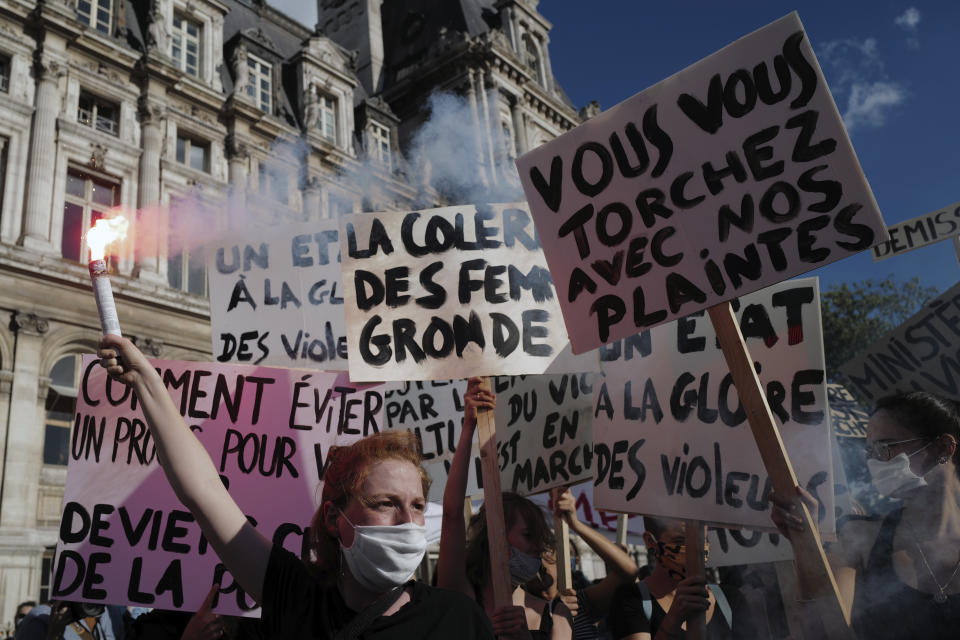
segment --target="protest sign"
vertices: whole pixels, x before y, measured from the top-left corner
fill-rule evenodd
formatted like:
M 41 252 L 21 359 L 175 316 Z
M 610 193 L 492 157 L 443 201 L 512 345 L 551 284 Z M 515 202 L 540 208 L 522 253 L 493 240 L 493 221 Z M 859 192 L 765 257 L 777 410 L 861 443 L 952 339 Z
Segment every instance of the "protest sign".
M 830 414 L 831 427 L 836 437 L 846 437 L 865 438 L 867 425 L 870 416 L 842 384 L 834 383 L 828 383 L 827 390 Z
M 350 375 L 352 380 L 419 380 L 544 373 L 568 343 L 552 281 L 525 203 L 478 206 L 469 205 L 403 213 L 365 213 L 341 217 L 341 229 Z M 573 365 L 572 371 L 592 370 L 597 366 L 587 357 L 585 365 Z
M 344 318 L 337 221 L 319 220 L 310 223 L 279 226 L 258 230 L 256 234 L 233 234 L 218 238 L 208 252 L 208 274 L 213 352 L 218 361 L 330 370 L 347 370 L 347 351 Z
M 709 554 L 705 565 L 709 567 L 719 567 L 791 560 L 794 555 L 789 541 L 778 533 L 742 529 L 728 529 L 711 526 L 708 530 Z
M 889 240 L 876 245 L 872 249 L 873 257 L 876 262 L 956 236 L 960 233 L 960 201 L 942 209 L 887 227 Z
M 543 492 L 553 487 L 570 485 L 593 477 L 592 390 L 594 373 L 532 376 L 498 377 L 493 379 L 493 388 L 498 397 L 495 418 L 497 424 L 502 487 L 506 490 L 525 495 Z
M 590 526 L 603 534 L 612 541 L 616 541 L 618 514 L 600 509 L 594 505 L 593 496 L 594 488 L 592 482 L 588 481 L 573 485 L 569 488 L 574 497 L 577 510 L 577 516 L 580 521 Z M 631 514 L 628 519 L 627 538 L 627 544 L 644 545 L 642 535 L 644 530 L 641 516 Z M 553 517 L 552 507 L 549 493 L 539 493 L 528 497 L 543 510 L 548 520 Z
M 798 16 L 793 13 L 751 34 L 519 158 L 516 165 L 556 285 L 574 354 L 778 282 L 869 248 L 886 237 L 886 230 Z
M 752 531 L 746 529 L 730 530 L 717 527 L 708 527 L 708 540 L 710 548 L 707 567 L 715 567 L 776 561 L 792 558 L 790 543 L 777 533 Z M 592 496 L 594 489 L 591 481 L 570 487 L 575 499 L 578 519 L 602 533 L 612 541 L 616 541 L 618 514 L 596 508 L 593 504 Z M 626 544 L 645 546 L 643 535 L 644 529 L 642 515 L 629 515 Z M 548 493 L 529 496 L 538 505 L 549 519 L 553 515 Z
M 594 462 L 597 505 L 610 510 L 679 518 L 694 517 L 713 524 L 771 530 L 767 496 L 772 486 L 747 422 L 747 416 L 708 319 L 700 312 L 599 349 L 604 373 L 594 384 Z M 778 284 L 740 299 L 734 306 L 770 406 L 800 483 L 814 493 L 827 510 L 821 529 L 833 532 L 832 473 L 818 289 L 815 277 Z
M 592 478 L 592 373 L 533 376 L 498 376 L 491 381 L 498 400 L 494 416 L 498 427 L 498 461 L 503 489 L 525 495 L 544 492 L 555 486 L 563 486 Z M 385 421 L 388 428 L 406 428 L 414 430 L 423 442 L 426 467 L 433 481 L 430 500 L 441 500 L 455 447 L 459 440 L 462 423 L 464 381 L 448 383 L 408 383 L 399 391 L 396 383 L 386 383 Z M 480 495 L 483 489 L 479 451 L 474 438 L 467 491 L 468 496 Z M 429 406 L 433 412 L 448 411 L 451 418 L 419 423 L 412 417 L 413 409 L 398 409 L 401 403 L 405 406 L 416 404 Z M 444 384 L 443 391 L 431 385 Z
M 58 599 L 190 610 L 198 608 L 213 583 L 222 584 L 214 605 L 221 614 L 254 615 L 255 603 L 235 584 L 203 537 L 192 515 L 178 500 L 157 461 L 155 446 L 135 395 L 127 387 L 110 379 L 93 356 L 84 356 L 51 597 Z M 343 373 L 153 360 L 179 411 L 208 452 L 235 501 L 264 536 L 309 559 L 308 528 L 319 497 L 318 487 L 333 444 L 345 444 L 383 429 L 383 392 L 379 386 L 353 386 Z
M 902 324 L 879 339 L 865 351 L 840 368 L 848 382 L 847 388 L 862 400 L 870 408 L 881 397 L 899 392 L 922 390 L 942 395 L 960 401 L 960 283 L 927 304 Z
M 424 461 L 429 464 L 438 461 L 451 459 L 460 437 L 464 406 L 463 394 L 466 388 L 466 380 L 437 381 L 384 383 L 384 425 L 386 429 L 405 429 L 414 432 L 422 444 Z

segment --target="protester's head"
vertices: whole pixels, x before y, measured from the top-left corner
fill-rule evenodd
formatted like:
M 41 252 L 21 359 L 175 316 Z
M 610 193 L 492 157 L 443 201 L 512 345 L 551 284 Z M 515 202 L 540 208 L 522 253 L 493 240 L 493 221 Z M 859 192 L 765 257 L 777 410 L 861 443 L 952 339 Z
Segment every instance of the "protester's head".
M 890 496 L 897 496 L 927 483 L 933 476 L 927 475 L 938 466 L 960 473 L 960 454 L 957 444 L 960 439 L 960 419 L 956 403 L 927 392 L 916 391 L 884 397 L 878 401 L 873 415 L 868 422 L 866 452 L 874 486 L 880 493 Z
M 311 546 L 321 579 L 332 583 L 339 570 L 349 570 L 359 582 L 373 591 L 379 591 L 392 565 L 405 566 L 411 560 L 410 549 L 423 538 L 424 517 L 430 478 L 421 466 L 422 456 L 418 440 L 412 432 L 400 430 L 375 434 L 347 446 L 332 448 L 329 453 L 320 507 L 315 514 L 311 526 Z M 393 527 L 379 530 L 378 537 L 388 541 L 381 544 L 372 541 L 370 527 Z
M 505 492 L 502 496 L 505 523 L 510 554 L 511 575 L 515 585 L 523 584 L 536 577 L 539 571 L 541 554 L 554 551 L 553 535 L 540 508 L 533 502 L 512 492 Z M 468 529 L 466 558 L 467 576 L 470 582 L 477 587 L 483 587 L 490 578 L 489 549 L 485 504 L 471 519 Z
M 37 604 L 35 601 L 24 601 L 17 605 L 17 607 L 14 620 L 15 628 L 19 627 L 21 622 L 26 616 Z
M 687 553 L 686 536 L 686 524 L 684 520 L 660 517 L 644 516 L 644 530 L 643 538 L 649 554 L 654 557 L 656 564 L 654 571 L 663 571 L 673 580 L 678 582 L 686 577 L 686 557 Z

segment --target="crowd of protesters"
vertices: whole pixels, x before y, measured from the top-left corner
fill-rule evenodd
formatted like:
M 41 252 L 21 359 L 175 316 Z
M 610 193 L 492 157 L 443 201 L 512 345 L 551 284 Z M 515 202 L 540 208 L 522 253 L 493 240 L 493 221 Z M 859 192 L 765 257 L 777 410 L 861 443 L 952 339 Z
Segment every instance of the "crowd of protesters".
M 266 539 L 248 521 L 225 488 L 209 456 L 179 414 L 155 369 L 129 340 L 107 335 L 101 343 L 100 361 L 112 377 L 136 389 L 168 480 L 238 584 L 261 605 L 262 618 L 233 618 L 212 613 L 215 584 L 197 613 L 188 613 L 71 603 L 24 603 L 17 608 L 15 640 L 58 638 L 73 640 L 266 638 L 374 639 L 401 638 L 485 638 L 662 640 L 686 637 L 686 622 L 703 614 L 708 638 L 785 638 L 784 604 L 757 607 L 755 584 L 765 584 L 759 572 L 728 570 L 719 585 L 702 575 L 688 575 L 685 522 L 645 516 L 643 539 L 652 563 L 639 568 L 627 552 L 578 518 L 570 490 L 554 492 L 552 510 L 606 565 L 606 575 L 590 583 L 580 574 L 574 589 L 559 591 L 553 533 L 541 509 L 527 498 L 505 492 L 502 499 L 512 585 L 511 605 L 495 603 L 485 508 L 468 519 L 464 513 L 470 450 L 479 411 L 491 411 L 497 399 L 474 378 L 467 385 L 461 440 L 452 461 L 443 499 L 442 533 L 434 586 L 413 578 L 426 550 L 425 511 L 430 479 L 423 467 L 419 444 L 412 432 L 383 432 L 331 451 L 320 503 L 311 523 L 310 563 Z M 876 492 L 890 498 L 887 512 L 845 518 L 838 525 L 838 541 L 826 547 L 844 605 L 851 610 L 854 632 L 861 638 L 956 638 L 960 627 L 960 416 L 954 402 L 916 391 L 880 400 L 868 424 L 865 457 Z M 771 494 L 773 523 L 788 538 L 804 527 L 793 496 Z M 814 515 L 820 511 L 813 496 L 799 491 Z

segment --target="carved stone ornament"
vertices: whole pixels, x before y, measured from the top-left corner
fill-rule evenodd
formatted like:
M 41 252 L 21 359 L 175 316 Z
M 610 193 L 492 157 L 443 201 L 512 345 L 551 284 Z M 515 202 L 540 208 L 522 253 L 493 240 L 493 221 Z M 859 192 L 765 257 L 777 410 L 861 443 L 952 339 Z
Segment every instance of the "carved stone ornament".
M 13 311 L 9 327 L 14 333 L 22 332 L 28 335 L 44 335 L 49 329 L 49 320 L 34 313 L 26 313 L 19 311 Z
M 142 124 L 148 124 L 154 122 L 158 122 L 166 117 L 165 107 L 152 101 L 145 95 L 140 95 L 137 102 L 138 109 L 137 111 L 139 119 Z
M 89 162 L 90 168 L 97 170 L 103 170 L 105 167 L 105 159 L 109 149 L 100 144 L 91 144 L 92 148 Z
M 228 159 L 238 159 L 245 160 L 249 158 L 249 149 L 246 143 L 237 139 L 236 135 L 231 133 L 227 135 L 225 143 L 225 152 Z
M 275 53 L 279 54 L 280 52 L 277 46 L 272 39 L 267 36 L 260 28 L 249 28 L 242 31 L 243 35 L 252 41 Z
M 39 48 L 34 51 L 34 55 L 32 65 L 32 70 L 34 77 L 38 80 L 48 80 L 55 81 L 57 77 L 65 74 L 67 70 L 65 65 L 60 62 L 43 55 L 42 50 Z

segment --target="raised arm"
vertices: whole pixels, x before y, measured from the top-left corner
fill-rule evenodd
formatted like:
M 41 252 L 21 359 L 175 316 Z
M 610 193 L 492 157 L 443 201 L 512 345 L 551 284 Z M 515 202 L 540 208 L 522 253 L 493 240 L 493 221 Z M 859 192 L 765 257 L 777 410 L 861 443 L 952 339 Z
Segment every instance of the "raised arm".
M 195 517 L 203 533 L 234 578 L 247 594 L 260 603 L 263 582 L 272 543 L 251 525 L 224 487 L 217 471 L 206 450 L 181 417 L 159 375 L 142 353 L 127 339 L 107 334 L 101 339 L 99 355 L 102 365 L 113 378 L 133 387 L 156 444 L 158 459 L 176 495 Z
M 827 559 L 837 584 L 842 606 L 848 611 L 852 611 L 858 569 L 862 564 L 859 546 L 863 540 L 869 540 L 871 545 L 876 536 L 875 525 L 861 526 L 857 521 L 850 521 L 842 530 L 838 531 L 838 541 L 829 544 L 826 550 Z M 772 504 L 771 511 L 771 519 L 781 533 L 789 540 L 793 532 L 803 531 L 803 519 L 796 513 L 791 496 L 784 496 L 772 491 L 767 495 Z M 801 487 L 797 487 L 797 493 L 814 517 L 819 513 L 819 502 L 807 491 Z
M 443 498 L 442 530 L 437 570 L 438 586 L 463 592 L 473 598 L 475 594 L 466 576 L 466 528 L 464 516 L 464 508 L 471 457 L 473 434 L 476 426 L 478 409 L 491 410 L 495 407 L 495 395 L 480 388 L 481 378 L 469 378 L 465 395 L 463 427 L 450 467 Z
M 553 496 L 554 511 L 556 515 L 565 519 L 572 530 L 592 548 L 605 562 L 607 569 L 607 575 L 602 581 L 586 588 L 584 594 L 592 613 L 598 617 L 605 617 L 609 610 L 614 593 L 621 584 L 633 581 L 638 573 L 638 567 L 628 554 L 602 534 L 579 520 L 576 514 L 576 502 L 568 487 L 562 491 L 556 490 Z

